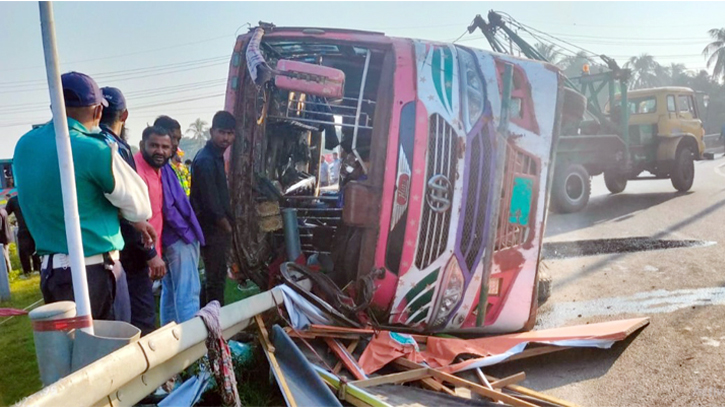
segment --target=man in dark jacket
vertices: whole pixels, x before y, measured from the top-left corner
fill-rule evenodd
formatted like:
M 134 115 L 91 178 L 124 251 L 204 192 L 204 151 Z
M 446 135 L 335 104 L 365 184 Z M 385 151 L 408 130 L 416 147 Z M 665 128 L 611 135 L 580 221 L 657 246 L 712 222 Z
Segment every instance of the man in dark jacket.
M 224 290 L 226 281 L 227 265 L 227 256 L 230 249 L 233 219 L 230 204 L 230 198 L 225 170 L 223 154 L 232 143 L 235 136 L 236 120 L 232 114 L 225 111 L 219 111 L 214 115 L 210 131 L 211 139 L 197 154 L 192 165 L 191 203 L 204 235 L 206 245 L 201 248 L 201 255 L 204 262 L 206 273 L 206 303 L 216 299 L 224 306 Z
M 146 248 L 141 235 L 128 221 L 121 220 L 121 231 L 125 244 L 124 248 L 120 253 L 120 261 L 125 272 L 125 282 L 118 278 L 119 290 L 122 290 L 127 281 L 127 292 L 126 296 L 130 301 L 130 306 L 117 302 L 115 307 L 117 319 L 126 321 L 139 328 L 145 336 L 155 329 L 156 321 L 155 302 L 149 276 L 152 269 L 157 273 L 162 275 L 165 271 L 165 264 L 154 247 Z M 125 121 L 129 118 L 125 98 L 119 89 L 111 87 L 105 87 L 101 89 L 109 106 L 103 110 L 100 126 L 104 135 L 109 142 L 115 142 L 118 146 L 119 153 L 126 163 L 136 172 L 136 166 L 131 149 L 123 136 L 125 132 Z
M 40 272 L 40 259 L 36 252 L 35 243 L 28 229 L 19 205 L 17 195 L 9 199 L 5 209 L 8 215 L 15 215 L 18 229 L 17 240 L 18 253 L 23 271 L 24 276 L 29 276 L 32 270 Z

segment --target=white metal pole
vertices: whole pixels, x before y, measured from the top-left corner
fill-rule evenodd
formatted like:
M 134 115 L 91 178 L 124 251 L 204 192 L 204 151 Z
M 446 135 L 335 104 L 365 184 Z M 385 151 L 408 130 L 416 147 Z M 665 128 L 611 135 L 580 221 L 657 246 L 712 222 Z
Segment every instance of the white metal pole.
M 74 168 L 60 75 L 56 43 L 53 11 L 51 2 L 41 1 L 39 5 L 46 70 L 48 81 L 60 172 L 66 234 L 71 265 L 72 281 L 77 312 L 77 316 L 91 316 L 91 310 L 84 259 L 79 215 L 77 200 Z M 94 334 L 92 326 L 83 330 L 90 334 Z

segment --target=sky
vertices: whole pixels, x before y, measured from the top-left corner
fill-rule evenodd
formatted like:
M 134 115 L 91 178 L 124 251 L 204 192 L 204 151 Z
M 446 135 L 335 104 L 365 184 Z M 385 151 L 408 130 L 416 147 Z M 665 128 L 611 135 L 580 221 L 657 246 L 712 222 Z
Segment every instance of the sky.
M 569 42 L 568 49 L 575 51 L 577 46 L 596 53 L 612 56 L 622 65 L 631 56 L 649 52 L 660 64 L 683 63 L 690 69 L 697 70 L 707 67 L 701 50 L 710 42 L 706 30 L 724 27 L 725 3 L 662 2 L 410 2 L 55 2 L 54 9 L 61 73 L 75 70 L 91 75 L 101 85 L 119 87 L 126 95 L 129 111 L 128 127 L 131 144 L 137 145 L 143 128 L 163 113 L 178 119 L 184 131 L 197 117 L 210 122 L 214 112 L 223 108 L 223 97 L 230 58 L 237 34 L 247 32 L 247 23 L 271 22 L 279 26 L 331 27 L 380 31 L 392 36 L 451 42 L 462 35 L 476 14 L 486 15 L 490 9 L 506 12 L 521 23 Z M 51 117 L 37 2 L 0 2 L 0 159 L 11 158 L 17 141 L 33 124 L 47 122 Z M 480 32 L 460 37 L 459 44 L 476 48 L 490 49 Z

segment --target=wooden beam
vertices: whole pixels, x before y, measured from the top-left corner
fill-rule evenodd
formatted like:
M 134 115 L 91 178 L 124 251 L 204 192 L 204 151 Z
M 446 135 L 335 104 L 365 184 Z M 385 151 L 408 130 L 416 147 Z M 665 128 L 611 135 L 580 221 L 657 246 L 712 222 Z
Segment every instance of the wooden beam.
M 299 331 L 291 330 L 288 326 L 285 330 L 289 336 L 294 338 L 311 339 L 323 338 L 327 337 L 329 338 L 349 340 L 354 340 L 359 339 L 361 335 L 357 334 L 351 334 L 328 332 L 321 332 Z
M 408 370 L 417 369 L 424 367 L 426 367 L 420 364 L 419 364 L 408 359 L 403 357 L 399 357 L 393 361 L 393 363 L 400 367 L 404 368 Z
M 523 371 L 519 373 L 515 374 L 502 379 L 495 379 L 495 380 L 491 377 L 486 377 L 491 380 L 490 385 L 494 388 L 502 388 L 514 384 L 518 383 L 526 379 L 526 375 Z
M 547 395 L 519 385 L 510 384 L 505 386 L 506 388 L 524 395 L 536 398 L 561 407 L 578 407 L 576 404 Z M 417 369 L 423 367 L 423 366 L 407 359 L 400 357 L 393 362 L 398 366 L 410 369 Z M 495 381 L 504 380 L 487 375 L 488 379 Z M 430 369 L 435 372 L 439 370 L 434 369 Z M 436 377 L 435 374 L 432 376 Z
M 351 333 L 363 335 L 372 335 L 380 331 L 380 330 L 353 328 L 319 325 L 312 324 L 307 332 L 312 333 L 341 333 L 343 334 L 347 333 Z M 418 342 L 423 344 L 427 343 L 428 336 L 424 335 L 416 334 L 410 334 L 411 337 Z
M 541 393 L 525 387 L 513 384 L 509 384 L 504 387 L 508 389 L 524 395 L 538 399 L 546 402 L 551 404 L 563 407 L 579 407 L 578 405 L 543 393 Z M 489 376 L 489 378 L 495 381 L 500 380 L 493 377 Z
M 489 389 L 477 384 L 450 374 L 433 369 L 430 369 L 430 373 L 435 377 L 445 382 L 447 382 L 457 386 L 466 387 L 479 394 L 492 400 L 504 402 L 516 407 L 537 407 L 536 405 L 498 391 Z
M 450 389 L 433 378 L 425 378 L 420 380 L 423 385 L 431 390 L 444 392 L 452 396 L 456 396 L 455 391 Z M 421 368 L 425 366 L 416 364 L 402 357 L 393 361 L 393 365 L 398 368 L 402 370 L 411 370 Z M 411 363 L 405 363 L 404 361 L 407 361 Z
M 270 367 L 274 370 L 276 379 L 277 379 L 279 386 L 283 393 L 286 401 L 289 407 L 297 407 L 296 402 L 292 393 L 288 386 L 281 368 L 279 365 L 275 355 L 274 356 L 275 349 L 272 345 L 269 339 L 268 332 L 261 316 L 258 314 L 254 317 L 260 332 L 259 335 L 261 343 L 270 364 Z
M 354 340 L 348 345 L 347 349 L 348 353 L 352 354 L 356 348 L 360 341 L 358 340 Z M 338 361 L 334 367 L 332 371 L 333 373 L 337 375 L 340 371 L 342 367 L 342 361 Z
M 275 349 L 270 340 L 268 334 L 268 332 L 262 318 L 259 314 L 254 316 L 255 321 L 259 329 L 263 341 L 262 341 L 267 351 L 274 354 Z
M 358 380 L 366 380 L 368 377 L 351 354 L 347 352 L 347 349 L 337 340 L 330 338 L 325 338 L 326 343 L 337 357 L 353 375 Z
M 385 384 L 400 384 L 412 381 L 416 381 L 425 378 L 429 378 L 431 375 L 430 369 L 426 367 L 418 369 L 376 377 L 369 379 L 352 382 L 350 383 L 358 387 L 363 388 Z

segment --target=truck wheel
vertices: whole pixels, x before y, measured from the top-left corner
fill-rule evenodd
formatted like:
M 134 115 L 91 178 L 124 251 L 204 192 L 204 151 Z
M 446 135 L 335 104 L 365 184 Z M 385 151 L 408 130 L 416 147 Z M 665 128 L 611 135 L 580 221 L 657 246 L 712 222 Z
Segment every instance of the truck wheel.
M 604 171 L 604 178 L 605 184 L 608 190 L 613 194 L 620 193 L 625 190 L 627 183 L 627 177 L 622 174 L 612 171 Z
M 553 187 L 552 198 L 556 210 L 561 213 L 571 213 L 580 211 L 587 205 L 591 191 L 591 182 L 590 177 L 586 169 L 582 166 L 578 164 L 572 164 L 564 171 L 557 175 Z
M 691 188 L 694 180 L 694 164 L 692 151 L 688 146 L 678 151 L 672 171 L 670 175 L 672 184 L 674 188 L 681 192 L 686 192 Z

